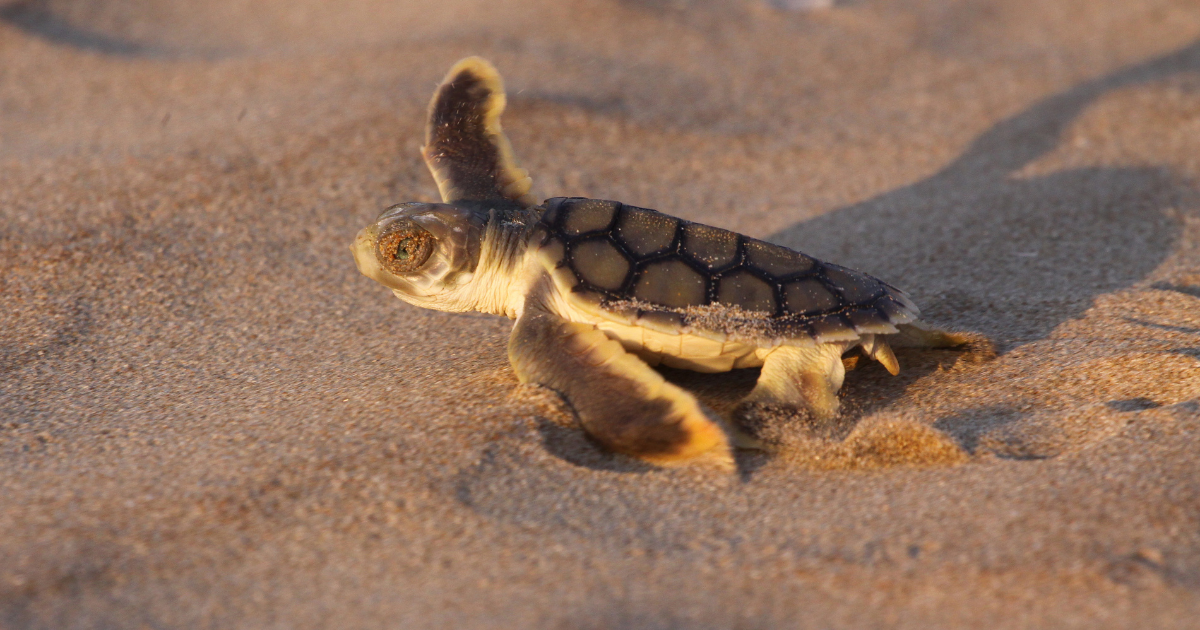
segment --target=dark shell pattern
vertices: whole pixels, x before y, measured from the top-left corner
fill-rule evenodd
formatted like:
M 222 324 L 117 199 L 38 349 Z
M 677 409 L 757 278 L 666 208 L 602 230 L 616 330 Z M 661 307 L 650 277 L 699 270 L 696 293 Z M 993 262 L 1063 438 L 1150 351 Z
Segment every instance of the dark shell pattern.
M 555 198 L 547 200 L 537 229 L 542 250 L 558 257 L 557 267 L 568 267 L 578 281 L 571 289 L 579 298 L 597 302 L 601 309 L 657 329 L 709 331 L 745 339 L 810 337 L 822 341 L 857 338 L 858 334 L 895 333 L 894 325 L 915 320 L 918 310 L 903 292 L 869 275 L 812 258 L 796 251 L 718 228 L 690 222 L 652 210 L 611 201 L 581 198 Z

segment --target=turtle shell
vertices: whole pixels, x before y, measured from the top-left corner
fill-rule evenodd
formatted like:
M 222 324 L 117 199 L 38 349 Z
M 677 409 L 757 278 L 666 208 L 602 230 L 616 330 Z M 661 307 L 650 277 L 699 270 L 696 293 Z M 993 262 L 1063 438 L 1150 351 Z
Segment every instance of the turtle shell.
M 726 230 L 676 218 L 656 211 L 611 201 L 582 198 L 553 198 L 547 201 L 535 233 L 539 253 L 559 288 L 572 303 L 612 320 L 672 333 L 687 332 L 721 339 L 830 341 L 853 340 L 864 334 L 897 333 L 896 325 L 916 320 L 919 311 L 903 292 L 872 276 L 819 260 L 793 250 Z

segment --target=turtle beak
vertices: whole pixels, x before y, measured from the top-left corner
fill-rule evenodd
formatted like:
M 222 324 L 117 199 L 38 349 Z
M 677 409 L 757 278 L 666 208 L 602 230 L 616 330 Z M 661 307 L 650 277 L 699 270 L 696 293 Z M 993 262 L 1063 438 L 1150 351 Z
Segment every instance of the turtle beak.
M 375 273 L 379 265 L 374 259 L 372 248 L 374 241 L 373 226 L 368 226 L 359 232 L 349 247 L 354 257 L 357 268 L 359 272 L 368 277 L 375 278 Z

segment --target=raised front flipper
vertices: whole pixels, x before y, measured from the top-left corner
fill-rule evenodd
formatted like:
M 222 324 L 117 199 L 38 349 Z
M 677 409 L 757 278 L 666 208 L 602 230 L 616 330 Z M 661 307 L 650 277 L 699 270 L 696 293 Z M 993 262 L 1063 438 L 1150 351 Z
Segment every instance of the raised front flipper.
M 543 385 L 559 392 L 574 409 L 583 428 L 595 439 L 609 449 L 660 465 L 670 465 L 695 462 L 711 462 L 730 470 L 733 466 L 730 444 L 725 431 L 690 394 L 664 380 L 662 376 L 590 324 L 570 322 L 543 310 L 528 307 L 516 322 L 509 344 L 510 360 L 521 382 Z
M 518 167 L 510 144 L 501 129 L 500 116 L 505 108 L 506 98 L 500 74 L 485 59 L 470 56 L 456 63 L 436 91 L 429 107 L 425 146 L 422 153 L 438 185 L 443 201 L 487 201 L 510 200 L 526 207 L 536 205 L 536 201 L 530 194 L 531 180 L 525 170 Z

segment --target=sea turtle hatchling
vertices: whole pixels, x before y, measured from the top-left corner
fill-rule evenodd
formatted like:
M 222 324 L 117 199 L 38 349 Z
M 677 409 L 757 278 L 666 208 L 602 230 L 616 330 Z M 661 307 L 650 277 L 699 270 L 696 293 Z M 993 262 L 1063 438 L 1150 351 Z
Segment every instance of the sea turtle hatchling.
M 518 166 L 498 120 L 506 103 L 500 76 L 487 61 L 473 56 L 457 63 L 437 89 L 430 105 L 423 155 L 445 203 L 408 202 L 392 206 L 358 234 L 351 247 L 360 272 L 391 289 L 401 300 L 430 309 L 495 313 L 516 320 L 507 349 L 519 381 L 547 386 L 564 396 L 586 432 L 609 449 L 662 465 L 699 460 L 732 466 L 731 444 L 742 437 L 739 431 L 650 367 L 657 364 L 706 372 L 762 366 L 761 375 L 745 402 L 802 408 L 820 419 L 835 415 L 844 374 L 843 355 L 855 348 L 896 374 L 899 367 L 889 343 L 947 348 L 967 344 L 971 336 L 933 330 L 917 322 L 918 309 L 903 292 L 874 277 L 760 240 L 615 201 L 554 197 L 539 205 L 529 193 L 532 179 Z

